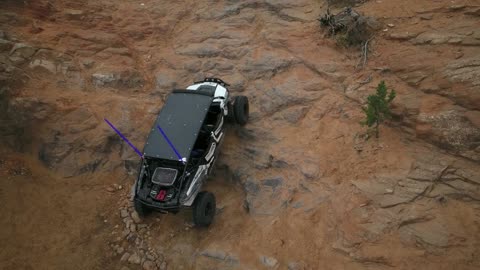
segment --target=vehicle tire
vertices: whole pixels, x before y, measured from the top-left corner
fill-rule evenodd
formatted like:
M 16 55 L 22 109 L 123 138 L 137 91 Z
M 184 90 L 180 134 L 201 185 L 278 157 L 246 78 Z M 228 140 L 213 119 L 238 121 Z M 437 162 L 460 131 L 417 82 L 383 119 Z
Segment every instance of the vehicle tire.
M 216 203 L 215 198 L 213 194 L 209 192 L 200 192 L 195 200 L 193 208 L 193 221 L 196 226 L 203 227 L 208 227 L 212 222 L 214 218 L 216 210 Z
M 234 113 L 236 122 L 240 125 L 244 125 L 248 122 L 249 116 L 249 105 L 248 98 L 245 96 L 237 96 L 233 105 L 234 109 Z
M 150 209 L 139 201 L 139 200 L 134 199 L 134 209 L 140 217 L 145 217 L 151 213 L 151 209 Z
M 234 112 L 234 108 L 231 102 L 228 102 L 227 104 L 228 112 L 226 116 L 226 119 L 228 123 L 234 123 L 236 122 Z

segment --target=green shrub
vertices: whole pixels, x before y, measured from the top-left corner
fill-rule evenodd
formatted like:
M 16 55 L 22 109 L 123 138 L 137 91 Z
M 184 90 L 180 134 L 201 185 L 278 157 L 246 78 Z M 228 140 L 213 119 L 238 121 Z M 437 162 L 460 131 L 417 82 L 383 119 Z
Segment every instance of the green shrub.
M 389 109 L 390 104 L 396 96 L 396 92 L 392 89 L 388 94 L 388 89 L 384 81 L 381 81 L 377 87 L 375 94 L 368 96 L 367 101 L 367 107 L 362 108 L 366 116 L 365 120 L 361 122 L 362 124 L 368 126 L 370 130 L 373 126 L 377 139 L 379 136 L 379 125 L 386 119 L 391 117 L 390 107 Z

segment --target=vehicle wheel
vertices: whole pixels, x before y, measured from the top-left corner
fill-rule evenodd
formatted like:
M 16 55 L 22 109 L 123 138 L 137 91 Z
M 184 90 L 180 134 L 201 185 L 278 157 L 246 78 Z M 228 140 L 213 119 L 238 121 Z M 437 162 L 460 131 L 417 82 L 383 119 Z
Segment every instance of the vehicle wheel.
M 234 109 L 234 113 L 236 122 L 241 125 L 245 125 L 248 121 L 249 117 L 249 105 L 248 98 L 245 96 L 237 96 L 233 105 Z
M 212 222 L 215 215 L 216 209 L 216 203 L 215 198 L 213 194 L 209 192 L 200 192 L 195 200 L 193 210 L 193 220 L 194 224 L 198 226 L 205 227 L 209 226 Z
M 228 102 L 227 104 L 228 112 L 226 116 L 226 119 L 228 123 L 234 123 L 236 122 L 234 112 L 234 108 L 231 102 Z
M 151 209 L 150 209 L 139 201 L 139 200 L 134 199 L 134 208 L 137 213 L 138 213 L 139 217 L 145 217 L 149 214 L 151 213 Z

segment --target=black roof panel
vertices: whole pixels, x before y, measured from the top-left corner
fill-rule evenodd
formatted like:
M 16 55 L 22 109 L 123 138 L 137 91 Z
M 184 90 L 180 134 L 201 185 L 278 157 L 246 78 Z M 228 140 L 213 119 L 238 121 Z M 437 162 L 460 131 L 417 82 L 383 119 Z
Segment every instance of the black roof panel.
M 179 159 L 174 151 L 162 135 L 157 126 L 160 126 L 182 158 L 188 158 L 195 142 L 206 115 L 214 97 L 202 93 L 198 93 L 194 90 L 186 90 L 182 91 L 174 90 L 168 97 L 156 120 L 154 125 L 151 130 L 143 151 L 145 157 L 165 159 L 178 161 Z

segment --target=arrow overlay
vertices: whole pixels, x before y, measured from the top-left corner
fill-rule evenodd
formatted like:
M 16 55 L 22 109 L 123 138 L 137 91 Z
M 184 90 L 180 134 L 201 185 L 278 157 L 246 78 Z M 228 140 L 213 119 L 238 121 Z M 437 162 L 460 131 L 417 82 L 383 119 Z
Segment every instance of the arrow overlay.
M 127 138 L 111 123 L 105 118 L 104 117 L 105 122 L 123 139 L 143 160 L 143 156 L 142 154 Z

